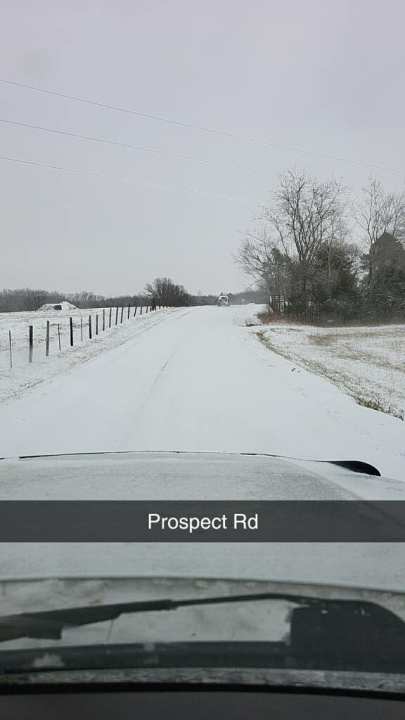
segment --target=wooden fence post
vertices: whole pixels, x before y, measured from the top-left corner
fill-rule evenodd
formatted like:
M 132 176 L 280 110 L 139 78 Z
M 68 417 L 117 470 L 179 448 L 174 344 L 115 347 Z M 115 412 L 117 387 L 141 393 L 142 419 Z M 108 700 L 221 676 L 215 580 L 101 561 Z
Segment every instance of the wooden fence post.
M 118 307 L 117 305 L 116 310 L 115 325 L 117 325 L 118 321 Z
M 12 357 L 12 341 L 11 330 L 8 331 L 9 337 L 9 358 L 10 368 L 11 370 L 13 366 Z
M 99 318 L 97 313 L 96 312 L 95 325 L 95 334 L 98 335 L 99 327 Z
M 142 315 L 143 307 L 141 304 L 140 309 L 140 315 Z
M 61 338 L 60 329 L 60 325 L 59 322 L 57 326 L 58 330 L 58 341 L 59 351 L 61 351 Z
M 31 324 L 29 327 L 29 363 L 32 363 L 33 357 L 33 327 Z
M 105 330 L 105 310 L 103 307 L 103 323 L 102 327 L 104 333 Z
M 49 342 L 50 336 L 49 338 L 50 332 L 50 323 L 48 319 L 46 322 L 46 357 L 50 356 L 49 355 Z
M 130 305 L 128 305 L 128 320 L 130 317 Z
M 122 306 L 121 308 L 121 312 L 120 323 L 124 322 L 123 321 L 123 313 L 124 307 Z
M 70 328 L 70 345 L 72 348 L 74 343 L 73 338 L 73 320 L 71 316 L 69 320 Z
M 89 330 L 89 338 L 91 341 L 92 337 L 92 319 L 90 314 L 89 316 L 88 324 Z
M 111 320 L 112 312 L 112 308 L 110 305 L 109 312 L 109 328 L 111 328 Z
M 135 305 L 134 312 L 134 318 L 136 316 L 137 310 L 137 305 Z

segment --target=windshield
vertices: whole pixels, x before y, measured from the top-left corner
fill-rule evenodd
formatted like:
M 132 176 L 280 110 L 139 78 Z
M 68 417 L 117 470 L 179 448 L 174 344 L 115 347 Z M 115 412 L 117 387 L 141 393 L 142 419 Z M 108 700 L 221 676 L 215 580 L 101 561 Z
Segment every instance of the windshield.
M 405 210 L 403 113 L 404 9 L 400 3 L 294 2 L 175 2 L 57 3 L 5 3 L 0 26 L 0 174 L 2 180 L 0 310 L 0 668 L 7 668 L 11 652 L 82 646 L 147 643 L 250 643 L 250 661 L 239 647 L 223 646 L 228 669 L 257 661 L 256 652 L 276 653 L 273 668 L 300 667 L 301 649 L 289 656 L 291 627 L 306 627 L 304 670 L 315 664 L 317 671 L 366 670 L 362 658 L 350 654 L 375 630 L 376 673 L 403 673 L 388 617 L 354 608 L 296 603 L 285 598 L 186 605 L 188 601 L 249 593 L 249 583 L 289 583 L 299 596 L 316 586 L 313 599 L 338 601 L 341 591 L 400 593 L 405 590 Z M 338 620 L 349 638 L 333 667 L 335 637 L 322 625 L 324 614 Z M 167 607 L 118 613 L 105 605 L 171 600 Z M 85 622 L 64 622 L 65 617 L 36 615 L 68 610 Z M 360 599 L 391 612 L 384 594 Z M 104 608 L 89 624 L 83 608 Z M 210 648 L 205 665 L 214 667 L 218 650 Z M 187 652 L 169 662 L 187 666 Z M 384 662 L 376 663 L 385 636 Z M 321 633 L 326 653 L 315 650 Z M 207 578 L 214 587 L 198 591 Z

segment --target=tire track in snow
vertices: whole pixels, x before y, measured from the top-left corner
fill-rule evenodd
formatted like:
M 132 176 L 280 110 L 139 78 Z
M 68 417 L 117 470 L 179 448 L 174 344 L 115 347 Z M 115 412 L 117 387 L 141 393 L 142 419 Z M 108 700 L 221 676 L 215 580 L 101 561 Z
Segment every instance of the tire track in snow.
M 138 416 L 138 422 L 140 422 L 142 417 L 149 402 L 156 391 L 159 384 L 164 378 L 167 369 L 181 348 L 185 337 L 190 338 L 190 331 L 188 325 L 185 330 L 179 338 L 176 346 L 164 362 L 154 377 L 148 389 L 145 393 L 143 400 L 138 406 L 137 412 Z M 189 315 L 191 311 L 190 310 L 175 316 L 172 319 L 180 320 Z

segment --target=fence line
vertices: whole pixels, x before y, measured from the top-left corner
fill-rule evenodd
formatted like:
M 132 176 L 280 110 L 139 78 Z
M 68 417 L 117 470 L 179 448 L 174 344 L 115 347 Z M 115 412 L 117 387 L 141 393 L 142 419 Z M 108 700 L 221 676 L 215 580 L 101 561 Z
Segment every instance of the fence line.
M 46 357 L 50 356 L 49 355 L 50 334 L 50 324 L 49 320 L 47 320 L 46 325 Z
M 45 323 L 45 336 L 40 332 L 35 332 L 36 345 L 39 349 L 45 340 L 45 357 L 48 358 L 51 354 L 51 346 L 53 346 L 53 338 L 57 339 L 59 352 L 62 352 L 62 335 L 66 333 L 60 329 L 66 327 L 59 322 L 55 323 L 47 319 Z M 164 305 L 129 305 L 115 306 L 115 326 L 123 324 L 125 320 L 148 314 L 168 307 Z M 106 308 L 102 308 L 102 315 L 98 312 L 88 315 L 88 337 L 90 341 L 101 332 L 105 332 L 107 328 L 111 329 L 113 325 L 112 313 L 114 308 L 110 305 L 107 320 Z M 80 328 L 80 343 L 85 342 L 83 317 L 81 314 L 79 326 L 78 319 L 71 316 L 67 319 L 67 331 L 69 336 L 68 345 L 73 348 L 78 341 L 74 336 L 74 328 Z M 15 347 L 20 348 L 19 343 L 16 347 L 12 332 L 8 329 L 8 356 L 10 370 L 15 364 Z M 28 362 L 32 363 L 34 359 L 34 324 L 29 324 L 28 329 Z M 58 331 L 51 334 L 51 327 Z M 133 313 L 130 312 L 133 306 Z M 25 345 L 22 344 L 22 351 Z M 35 350 L 35 357 L 38 355 Z
M 33 327 L 31 324 L 29 327 L 29 363 L 32 363 L 33 357 Z

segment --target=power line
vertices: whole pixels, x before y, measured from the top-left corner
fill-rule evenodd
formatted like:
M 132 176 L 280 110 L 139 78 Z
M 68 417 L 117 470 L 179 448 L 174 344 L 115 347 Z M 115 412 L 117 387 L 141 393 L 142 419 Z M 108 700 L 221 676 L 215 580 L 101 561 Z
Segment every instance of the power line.
M 280 150 L 297 152 L 301 154 L 307 155 L 344 163 L 366 167 L 370 169 L 393 173 L 402 175 L 403 171 L 398 168 L 389 168 L 376 164 L 371 164 L 336 156 L 315 152 L 311 150 L 306 150 L 297 146 L 292 146 L 268 142 L 263 142 L 260 138 L 240 136 L 230 131 L 204 126 L 200 126 L 186 121 L 169 118 L 164 116 L 147 113 L 132 109 L 61 92 L 38 87 L 23 83 L 0 78 L 0 82 L 7 85 L 29 90 L 35 92 L 57 97 L 100 108 L 114 111 L 183 128 L 216 135 L 229 138 L 237 141 L 258 144 L 263 147 Z
M 173 185 L 164 185 L 160 183 L 155 183 L 134 181 L 129 178 L 113 176 L 99 171 L 70 168 L 43 162 L 1 155 L 0 156 L 0 161 L 13 163 L 25 166 L 29 166 L 47 169 L 69 174 L 100 177 L 116 182 L 118 181 L 126 183 L 140 185 L 144 187 L 171 192 L 186 192 L 199 195 L 205 197 L 211 197 L 220 200 L 225 199 L 245 204 L 250 208 L 252 203 L 255 204 L 257 200 L 222 193 L 220 194 L 205 191 L 195 187 L 187 186 L 180 188 Z
M 41 88 L 27 84 L 0 78 L 1 83 L 26 89 L 36 92 L 58 97 L 69 100 L 94 106 L 100 108 L 137 116 L 146 119 L 173 125 L 188 129 L 195 129 L 204 132 L 223 135 L 224 136 L 233 137 L 232 133 L 207 127 L 198 126 L 188 122 L 172 119 L 162 116 L 135 110 L 90 99 L 64 93 L 58 91 Z
M 0 123 L 7 125 L 39 131 L 46 133 L 64 136 L 84 141 L 108 145 L 138 152 L 153 153 L 160 155 L 165 155 L 160 148 L 134 145 L 120 141 L 77 133 L 67 130 L 52 128 L 20 121 L 0 118 Z M 191 155 L 186 155 L 174 153 L 165 154 L 181 160 L 193 161 L 206 166 L 211 166 L 211 161 L 195 158 Z M 251 173 L 256 172 L 252 169 L 246 168 L 236 163 L 231 163 L 231 165 L 246 172 L 247 169 Z
M 133 150 L 149 152 L 161 152 L 157 148 L 142 146 L 136 146 L 118 141 L 80 134 L 71 131 L 53 128 L 33 124 L 25 122 L 1 118 L 0 117 L 0 122 L 4 124 L 36 130 L 43 132 L 66 136 L 86 141 L 96 142 L 103 144 L 107 144 Z
M 46 168 L 66 172 L 75 172 L 74 170 L 70 170 L 66 168 L 59 166 L 40 162 L 36 161 L 28 160 L 6 156 L 0 155 L 0 160 L 19 164 Z

